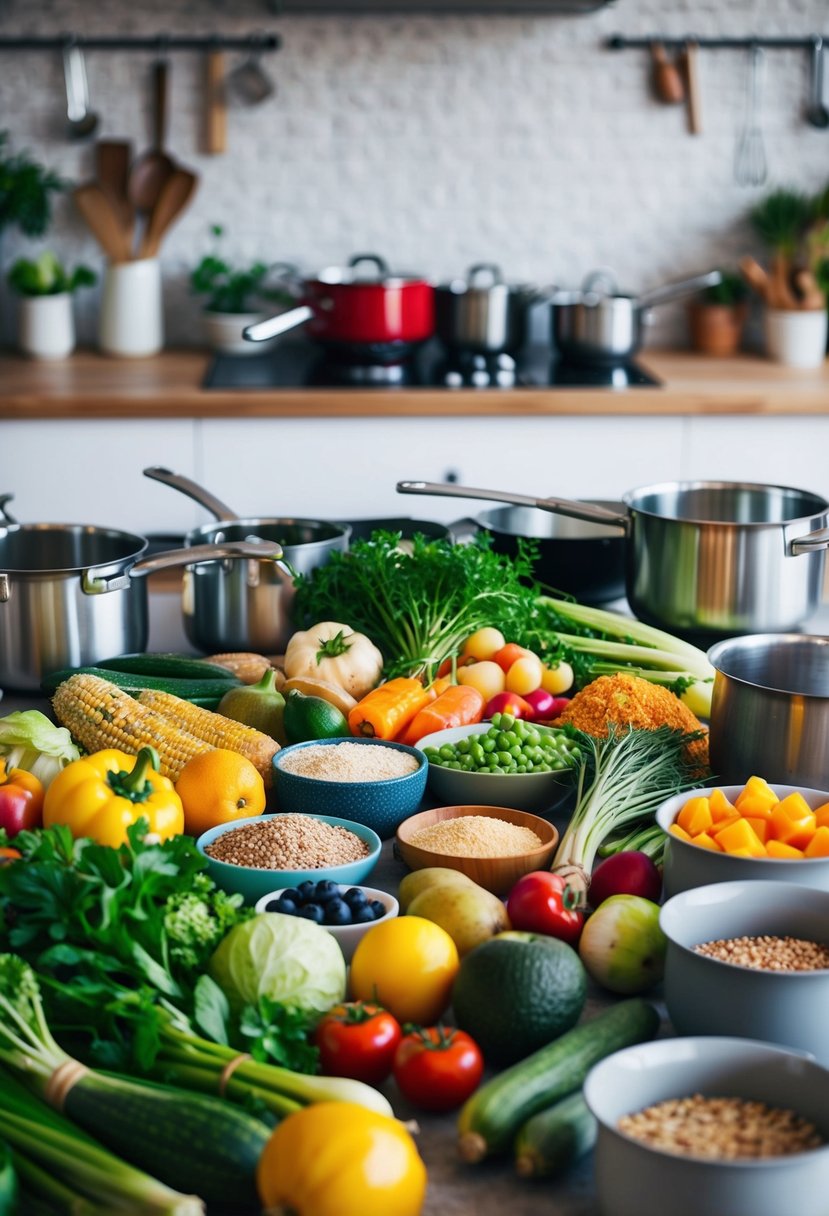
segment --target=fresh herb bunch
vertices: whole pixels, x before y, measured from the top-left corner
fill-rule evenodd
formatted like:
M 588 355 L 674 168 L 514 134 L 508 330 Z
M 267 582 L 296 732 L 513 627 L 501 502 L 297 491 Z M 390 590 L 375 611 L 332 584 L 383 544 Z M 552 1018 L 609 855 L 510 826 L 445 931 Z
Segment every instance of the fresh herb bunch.
M 756 232 L 769 248 L 790 257 L 796 255 L 801 240 L 814 214 L 814 206 L 807 196 L 795 190 L 781 188 L 774 191 L 754 206 L 750 213 L 750 220 Z
M 94 285 L 97 280 L 96 273 L 87 266 L 79 265 L 70 273 L 51 251 L 45 251 L 33 260 L 22 258 L 17 260 L 11 267 L 7 276 L 8 283 L 19 295 L 30 297 L 39 297 L 68 292 L 73 293 L 79 288 Z
M 465 639 L 482 626 L 496 626 L 510 639 L 525 633 L 535 615 L 538 589 L 533 579 L 532 564 L 537 554 L 536 543 L 520 541 L 516 559 L 493 553 L 489 536 L 480 533 L 470 544 L 457 545 L 446 539 L 429 539 L 419 533 L 412 538 L 410 552 L 401 547 L 402 533 L 377 529 L 368 539 L 355 541 L 347 553 L 333 552 L 326 564 L 298 578 L 294 612 L 298 621 L 343 620 L 358 632 L 366 633 L 386 657 L 386 677 L 424 674 L 429 678 L 443 659 L 459 652 Z
M 7 227 L 17 225 L 26 236 L 38 237 L 45 233 L 51 218 L 51 196 L 66 189 L 68 185 L 60 176 L 34 161 L 25 151 L 13 155 L 8 149 L 8 131 L 0 131 L 0 232 Z
M 289 302 L 292 298 L 283 290 L 270 289 L 265 285 L 270 268 L 265 262 L 257 261 L 244 268 L 233 266 L 221 256 L 218 250 L 218 243 L 224 232 L 222 225 L 213 225 L 210 230 L 217 243 L 214 251 L 204 256 L 192 273 L 190 282 L 192 291 L 196 294 L 204 294 L 210 296 L 205 306 L 208 311 L 240 314 L 253 311 L 255 303 L 262 300 Z

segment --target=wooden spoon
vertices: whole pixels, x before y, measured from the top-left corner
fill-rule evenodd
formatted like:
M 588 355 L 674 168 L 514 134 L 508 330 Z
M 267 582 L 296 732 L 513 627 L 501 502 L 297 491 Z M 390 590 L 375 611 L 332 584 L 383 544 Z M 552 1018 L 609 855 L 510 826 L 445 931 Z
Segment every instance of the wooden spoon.
M 130 234 L 130 243 L 132 243 L 132 233 L 135 221 L 134 209 L 128 198 L 128 184 L 130 165 L 132 158 L 132 144 L 126 140 L 99 140 L 95 146 L 95 169 L 97 182 L 109 196 L 123 226 Z
M 133 163 L 129 176 L 128 197 L 135 210 L 144 214 L 151 212 L 157 201 L 164 183 L 175 169 L 175 163 L 163 150 L 165 140 L 167 120 L 168 67 L 166 60 L 158 59 L 153 67 L 154 127 L 153 146 Z
M 157 201 L 151 212 L 147 226 L 140 244 L 139 257 L 148 258 L 156 255 L 164 235 L 175 220 L 188 204 L 198 184 L 198 177 L 188 170 L 176 167 L 163 184 Z
M 76 188 L 73 193 L 74 199 L 89 228 L 98 241 L 104 251 L 114 264 L 129 261 L 132 255 L 130 233 L 125 229 L 109 196 L 97 182 L 90 182 Z
M 739 261 L 739 268 L 743 276 L 748 283 L 761 297 L 766 303 L 773 306 L 771 283 L 767 272 L 753 257 L 745 256 Z
M 679 104 L 685 99 L 685 89 L 682 76 L 676 64 L 668 59 L 664 44 L 654 41 L 650 46 L 652 63 L 652 77 L 654 93 L 659 100 L 666 104 Z

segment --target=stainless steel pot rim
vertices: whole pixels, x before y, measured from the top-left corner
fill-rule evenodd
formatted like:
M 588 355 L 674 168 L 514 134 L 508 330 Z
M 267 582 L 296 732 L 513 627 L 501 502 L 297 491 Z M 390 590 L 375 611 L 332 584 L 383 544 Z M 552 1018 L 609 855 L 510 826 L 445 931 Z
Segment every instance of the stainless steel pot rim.
M 788 647 L 816 647 L 820 650 L 829 647 L 829 636 L 798 633 L 765 633 L 746 635 L 720 640 L 707 650 L 707 659 L 716 671 L 735 683 L 765 692 L 777 693 L 786 696 L 796 696 L 812 701 L 825 701 L 829 691 L 824 695 L 812 692 L 801 692 L 790 687 L 778 687 L 775 683 L 760 682 L 730 669 L 726 656 L 730 653 L 736 656 L 754 649 L 782 650 Z
M 68 575 L 81 573 L 88 570 L 107 570 L 123 564 L 130 564 L 142 556 L 149 545 L 145 537 L 127 532 L 88 524 L 37 523 L 0 525 L 0 548 L 4 539 L 11 534 L 17 536 L 27 532 L 33 535 L 48 533 L 65 535 L 72 534 L 94 538 L 103 538 L 115 541 L 124 540 L 125 552 L 106 559 L 65 566 L 52 566 L 44 567 L 34 566 L 30 563 L 24 566 L 4 564 L 0 553 L 0 570 L 5 573 L 16 574 Z
M 789 525 L 808 524 L 812 517 L 829 511 L 829 501 L 810 491 L 790 486 L 763 483 L 696 480 L 658 483 L 624 492 L 622 501 L 626 507 L 640 515 L 658 519 L 669 519 L 676 522 L 708 527 L 734 527 L 754 529 L 774 527 L 784 524 Z M 755 521 L 699 519 L 692 516 L 669 515 L 663 510 L 650 510 L 638 504 L 640 500 L 651 495 L 680 494 L 699 490 L 712 491 L 747 492 L 761 494 L 775 493 L 799 496 L 813 501 L 813 513 L 772 520 L 761 520 Z
M 253 534 L 265 529 L 290 529 L 295 528 L 316 531 L 324 530 L 325 534 L 313 540 L 286 543 L 283 548 L 293 548 L 300 547 L 304 550 L 327 544 L 334 540 L 348 538 L 351 533 L 351 527 L 349 523 L 289 517 L 265 517 L 257 518 L 244 518 L 214 521 L 201 525 L 189 531 L 185 539 L 188 546 L 196 538 L 213 537 L 214 534 L 228 530 L 246 529 Z

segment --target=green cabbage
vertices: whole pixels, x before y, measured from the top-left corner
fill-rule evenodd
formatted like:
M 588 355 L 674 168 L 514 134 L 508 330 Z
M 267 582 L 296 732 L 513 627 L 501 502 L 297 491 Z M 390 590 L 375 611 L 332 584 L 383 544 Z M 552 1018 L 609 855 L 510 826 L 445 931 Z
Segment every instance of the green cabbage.
M 46 788 L 62 768 L 79 757 L 80 753 L 72 741 L 69 730 L 55 725 L 39 710 L 16 711 L 0 719 L 0 757 L 5 758 L 8 769 L 19 768 L 31 772 Z
M 320 1015 L 345 998 L 346 968 L 342 952 L 334 937 L 324 929 L 309 920 L 277 913 L 262 913 L 248 921 L 237 925 L 226 935 L 213 954 L 208 966 L 209 973 L 223 990 L 234 1013 L 239 1014 L 245 1005 L 256 1005 L 261 996 Z

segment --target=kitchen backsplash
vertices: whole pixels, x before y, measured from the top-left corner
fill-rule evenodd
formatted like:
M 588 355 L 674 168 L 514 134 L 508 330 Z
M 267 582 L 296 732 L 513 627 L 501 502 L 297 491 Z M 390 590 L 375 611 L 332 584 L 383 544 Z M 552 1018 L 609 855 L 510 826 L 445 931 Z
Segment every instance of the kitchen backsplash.
M 736 51 L 702 51 L 700 58 L 704 133 L 688 135 L 684 107 L 659 105 L 649 95 L 648 55 L 641 51 L 610 52 L 602 45 L 609 34 L 799 35 L 828 32 L 827 0 L 623 0 L 590 16 L 277 18 L 263 2 L 202 0 L 6 0 L 0 7 L 0 34 L 246 34 L 263 26 L 282 35 L 283 48 L 262 61 L 278 86 L 275 94 L 256 108 L 229 108 L 227 154 L 209 157 L 201 152 L 203 62 L 197 53 L 172 54 L 168 148 L 202 177 L 197 199 L 164 244 L 163 257 L 168 340 L 172 345 L 199 342 L 199 305 L 187 292 L 188 270 L 208 248 L 210 224 L 225 225 L 227 253 L 297 262 L 307 270 L 342 261 L 355 251 L 378 250 L 396 267 L 443 279 L 458 275 L 472 262 L 496 260 L 510 279 L 575 286 L 596 266 L 612 266 L 623 289 L 636 291 L 716 265 L 730 264 L 755 243 L 745 223 L 750 206 L 775 183 L 813 191 L 829 181 L 829 134 L 805 123 L 808 57 L 803 50 L 767 53 L 762 115 L 769 167 L 768 186 L 747 188 L 734 184 L 735 143 L 744 118 L 748 56 Z M 0 51 L 0 125 L 19 146 L 78 182 L 91 175 L 92 143 L 70 143 L 64 134 L 65 102 L 59 53 Z M 101 137 L 130 137 L 138 152 L 150 142 L 150 54 L 90 51 L 87 62 L 92 107 L 99 113 Z M 10 233 L 2 249 L 3 263 L 45 243 L 67 258 L 100 266 L 101 256 L 66 197 L 57 203 L 54 227 L 44 242 L 34 245 Z M 661 344 L 685 341 L 685 310 L 680 304 L 660 310 L 649 341 Z M 92 340 L 98 299 L 93 291 L 77 298 L 81 339 Z M 241 57 L 227 53 L 229 69 Z

